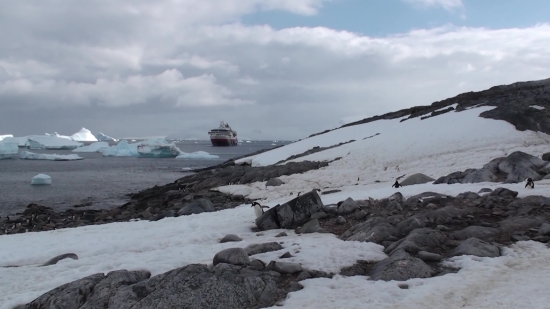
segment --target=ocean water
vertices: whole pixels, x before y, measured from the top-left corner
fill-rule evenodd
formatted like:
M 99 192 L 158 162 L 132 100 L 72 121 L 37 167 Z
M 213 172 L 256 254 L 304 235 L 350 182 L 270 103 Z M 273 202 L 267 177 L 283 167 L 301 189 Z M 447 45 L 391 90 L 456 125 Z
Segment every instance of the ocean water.
M 212 147 L 209 141 L 182 141 L 175 144 L 184 152 L 206 151 L 211 154 L 219 156 L 219 159 L 199 160 L 184 160 L 169 158 L 105 157 L 99 153 L 76 153 L 85 160 L 68 161 L 25 160 L 15 159 L 0 160 L 0 216 L 5 216 L 23 211 L 29 203 L 36 203 L 47 206 L 59 211 L 71 208 L 75 205 L 91 203 L 87 208 L 100 209 L 116 207 L 122 205 L 129 200 L 128 194 L 132 193 L 158 185 L 163 185 L 189 174 L 188 168 L 199 168 L 219 164 L 229 159 L 242 156 L 259 150 L 272 148 L 288 142 L 259 141 L 243 142 L 237 146 L 229 147 Z M 47 186 L 34 186 L 30 185 L 32 177 L 41 173 L 52 176 L 52 184 Z M 41 153 L 74 154 L 70 150 L 29 150 L 32 152 Z

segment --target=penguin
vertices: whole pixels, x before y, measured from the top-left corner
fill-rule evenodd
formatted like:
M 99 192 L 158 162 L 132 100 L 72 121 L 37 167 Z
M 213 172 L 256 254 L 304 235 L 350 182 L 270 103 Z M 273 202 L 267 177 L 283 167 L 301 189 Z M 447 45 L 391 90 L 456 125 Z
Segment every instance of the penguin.
M 263 206 L 259 203 L 257 202 L 253 202 L 251 206 L 252 207 L 254 207 L 254 209 L 256 217 L 260 217 L 264 212 L 264 208 L 269 208 L 269 206 Z
M 525 188 L 530 187 L 532 189 L 534 189 L 534 183 L 532 179 L 531 178 L 527 178 L 526 181 L 526 183 Z
M 398 180 L 396 180 L 394 184 L 391 186 L 397 188 L 401 187 L 401 184 L 398 183 Z

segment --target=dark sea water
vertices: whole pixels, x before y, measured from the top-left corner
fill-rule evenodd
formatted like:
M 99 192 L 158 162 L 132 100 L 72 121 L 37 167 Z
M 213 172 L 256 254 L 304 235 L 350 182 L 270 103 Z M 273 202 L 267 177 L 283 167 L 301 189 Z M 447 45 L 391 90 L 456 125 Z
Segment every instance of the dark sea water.
M 212 147 L 209 141 L 183 141 L 175 143 L 184 152 L 206 151 L 210 154 L 219 156 L 219 159 L 199 160 L 184 160 L 169 158 L 105 157 L 100 153 L 75 153 L 86 159 L 75 161 L 28 160 L 12 159 L 0 160 L 0 216 L 14 214 L 25 209 L 28 204 L 35 203 L 51 207 L 57 210 L 69 209 L 76 205 L 92 202 L 87 208 L 99 209 L 116 207 L 121 205 L 130 199 L 125 195 L 158 185 L 163 185 L 189 174 L 188 169 L 206 167 L 221 163 L 229 159 L 242 156 L 259 150 L 272 148 L 288 142 L 259 141 L 243 142 L 237 146 L 229 147 Z M 31 179 L 36 175 L 41 173 L 46 174 L 52 177 L 52 184 L 45 186 L 31 186 Z M 20 151 L 25 150 L 37 153 L 76 154 L 69 150 L 28 150 L 20 147 Z

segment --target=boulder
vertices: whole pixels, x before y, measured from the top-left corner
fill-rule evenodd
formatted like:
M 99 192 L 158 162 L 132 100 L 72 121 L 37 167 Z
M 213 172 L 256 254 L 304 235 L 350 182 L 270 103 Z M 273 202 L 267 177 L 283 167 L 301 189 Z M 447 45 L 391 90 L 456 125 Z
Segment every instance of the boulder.
M 242 239 L 236 235 L 232 234 L 228 234 L 220 240 L 220 243 L 233 242 L 237 242 L 242 241 Z
M 274 207 L 265 212 L 262 216 L 258 217 L 255 222 L 258 228 L 264 230 L 280 228 L 289 229 L 294 229 L 310 221 L 312 214 L 323 211 L 323 203 L 316 190 L 312 190 L 285 203 Z
M 274 270 L 282 274 L 292 274 L 296 273 L 301 272 L 303 271 L 303 267 L 300 264 L 287 262 L 275 262 L 274 266 Z
M 279 186 L 283 184 L 284 184 L 284 182 L 278 178 L 270 178 L 266 183 L 266 187 L 271 186 Z
M 409 176 L 403 180 L 400 184 L 402 185 L 400 186 L 406 186 L 427 183 L 431 181 L 434 181 L 434 179 L 428 176 L 421 173 L 417 173 Z
M 349 197 L 339 205 L 337 209 L 337 213 L 341 215 L 346 215 L 352 213 L 358 209 L 359 209 L 359 205 L 350 197 Z
M 244 249 L 248 256 L 254 255 L 262 253 L 275 251 L 282 250 L 283 248 L 279 243 L 275 242 L 270 242 L 268 243 L 258 244 L 254 244 L 250 245 Z
M 246 250 L 242 248 L 229 248 L 219 252 L 214 256 L 213 261 L 213 265 L 215 266 L 220 263 L 224 263 L 234 265 L 247 266 L 250 262 L 249 258 Z
M 549 236 L 550 234 L 550 224 L 545 222 L 545 223 L 542 224 L 538 231 L 539 234 L 545 236 Z
M 427 228 L 420 228 L 414 230 L 404 238 L 400 240 L 393 243 L 384 250 L 385 252 L 390 254 L 398 250 L 403 250 L 409 253 L 417 254 L 420 251 L 430 251 L 435 249 L 439 249 L 445 242 L 447 238 L 446 234 L 440 231 Z
M 546 161 L 550 161 L 550 152 L 546 152 L 548 153 L 545 153 L 541 156 L 542 160 Z
M 397 250 L 389 257 L 375 264 L 372 268 L 370 276 L 372 280 L 380 280 L 389 281 L 393 280 L 400 281 L 404 281 L 413 278 L 428 278 L 433 276 L 434 270 L 420 259 L 413 257 L 403 250 Z
M 297 229 L 296 228 L 296 233 L 299 234 L 308 233 L 312 233 L 317 232 L 320 228 L 319 222 L 318 219 L 313 219 L 305 224 L 301 227 Z
M 178 215 L 184 215 L 199 214 L 205 212 L 211 212 L 215 211 L 214 207 L 211 201 L 210 201 L 206 199 L 198 199 L 186 204 L 178 211 Z
M 500 251 L 498 247 L 490 243 L 484 241 L 477 238 L 470 238 L 460 243 L 461 244 L 451 251 L 450 256 L 468 255 L 472 255 L 482 257 L 496 257 L 500 256 Z

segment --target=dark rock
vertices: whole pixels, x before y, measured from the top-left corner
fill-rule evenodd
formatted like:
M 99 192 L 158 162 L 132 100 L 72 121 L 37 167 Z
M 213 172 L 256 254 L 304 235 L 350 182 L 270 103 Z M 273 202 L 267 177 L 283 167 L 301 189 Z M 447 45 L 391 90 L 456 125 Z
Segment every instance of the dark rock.
M 493 191 L 491 188 L 483 188 L 477 193 L 489 193 Z
M 540 227 L 538 231 L 539 234 L 545 236 L 550 236 L 550 224 L 545 222 Z
M 402 185 L 400 186 L 406 186 L 427 183 L 431 181 L 434 181 L 434 179 L 428 176 L 421 173 L 417 173 L 409 176 L 403 180 L 400 184 Z
M 422 260 L 428 262 L 439 262 L 442 258 L 442 256 L 438 254 L 424 251 L 419 251 L 418 253 L 418 257 Z
M 280 259 L 289 258 L 293 257 L 292 253 L 291 255 L 290 252 L 285 252 L 283 255 L 279 256 Z
M 268 243 L 258 244 L 254 244 L 250 245 L 244 249 L 246 253 L 250 256 L 262 253 L 275 251 L 282 250 L 283 248 L 279 243 L 275 242 L 270 242 Z
M 199 214 L 205 212 L 211 212 L 215 211 L 214 207 L 211 201 L 210 201 L 206 199 L 198 199 L 188 203 L 178 211 L 178 215 L 184 215 Z
M 284 182 L 278 178 L 273 178 L 269 179 L 266 183 L 266 187 L 269 186 L 279 186 L 283 184 L 284 184 Z
M 275 262 L 274 266 L 274 270 L 279 273 L 284 274 L 292 274 L 296 273 L 301 272 L 303 271 L 303 267 L 299 264 L 295 263 L 283 262 Z
M 78 256 L 76 254 L 72 253 L 68 253 L 60 255 L 59 255 L 49 260 L 40 266 L 47 266 L 56 264 L 61 260 L 69 258 L 74 260 L 78 260 Z
M 311 219 L 323 219 L 328 217 L 328 216 L 325 212 L 321 211 L 320 212 L 314 213 L 311 215 Z
M 352 213 L 356 210 L 359 209 L 359 205 L 351 198 L 349 197 L 339 205 L 337 209 L 337 213 L 341 215 L 346 215 Z
M 232 234 L 228 234 L 220 240 L 220 243 L 233 242 L 237 242 L 242 241 L 242 239 L 236 235 Z
M 323 210 L 323 204 L 316 190 L 313 190 L 296 198 L 282 205 L 274 207 L 281 228 L 292 229 L 296 228 L 310 221 L 310 217 L 312 214 Z
M 439 248 L 446 242 L 447 236 L 443 233 L 439 231 L 428 228 L 420 228 L 414 230 L 408 235 L 400 240 L 395 242 L 384 250 L 387 253 L 391 254 L 398 250 L 403 250 L 415 254 L 421 251 L 431 251 Z
M 361 210 L 362 211 L 359 211 L 354 215 L 354 219 L 357 220 L 362 220 L 367 217 L 369 213 L 367 211 Z
M 296 282 L 292 282 L 290 283 L 289 292 L 295 292 L 303 289 L 304 287 L 300 283 Z
M 550 161 L 550 152 L 546 152 L 548 153 L 545 153 L 541 156 L 542 160 L 546 161 Z
M 248 268 L 255 270 L 256 270 L 260 271 L 265 269 L 265 264 L 263 261 L 256 259 L 254 259 L 249 263 Z
M 518 193 L 517 191 L 513 191 L 506 188 L 498 187 L 500 188 L 496 188 L 492 193 L 491 191 L 490 196 L 511 197 L 512 198 L 513 198 L 517 197 Z
M 347 223 L 346 219 L 341 216 L 338 216 L 336 220 L 336 223 L 342 225 Z
M 457 240 L 465 240 L 471 238 L 476 238 L 485 240 L 489 240 L 495 238 L 502 232 L 498 229 L 490 227 L 474 226 L 470 226 L 460 230 L 450 233 L 450 237 Z
M 411 256 L 405 250 L 397 250 L 389 257 L 375 264 L 372 269 L 371 274 L 371 280 L 380 280 L 389 281 L 393 280 L 400 281 L 404 281 L 413 278 L 429 278 L 435 273 L 432 268 L 419 259 Z
M 477 238 L 470 238 L 460 243 L 460 245 L 450 252 L 450 256 L 468 255 L 472 255 L 482 257 L 496 257 L 500 256 L 500 251 L 498 247 L 490 243 L 484 241 Z
M 215 266 L 220 263 L 224 263 L 234 265 L 247 266 L 250 262 L 249 258 L 246 250 L 241 248 L 229 248 L 219 252 L 214 256 L 213 261 L 213 265 Z
M 301 272 L 296 279 L 296 281 L 300 281 L 312 278 L 311 274 L 306 270 L 305 270 Z
M 274 237 L 283 237 L 288 236 L 286 232 L 282 232 L 278 234 Z

